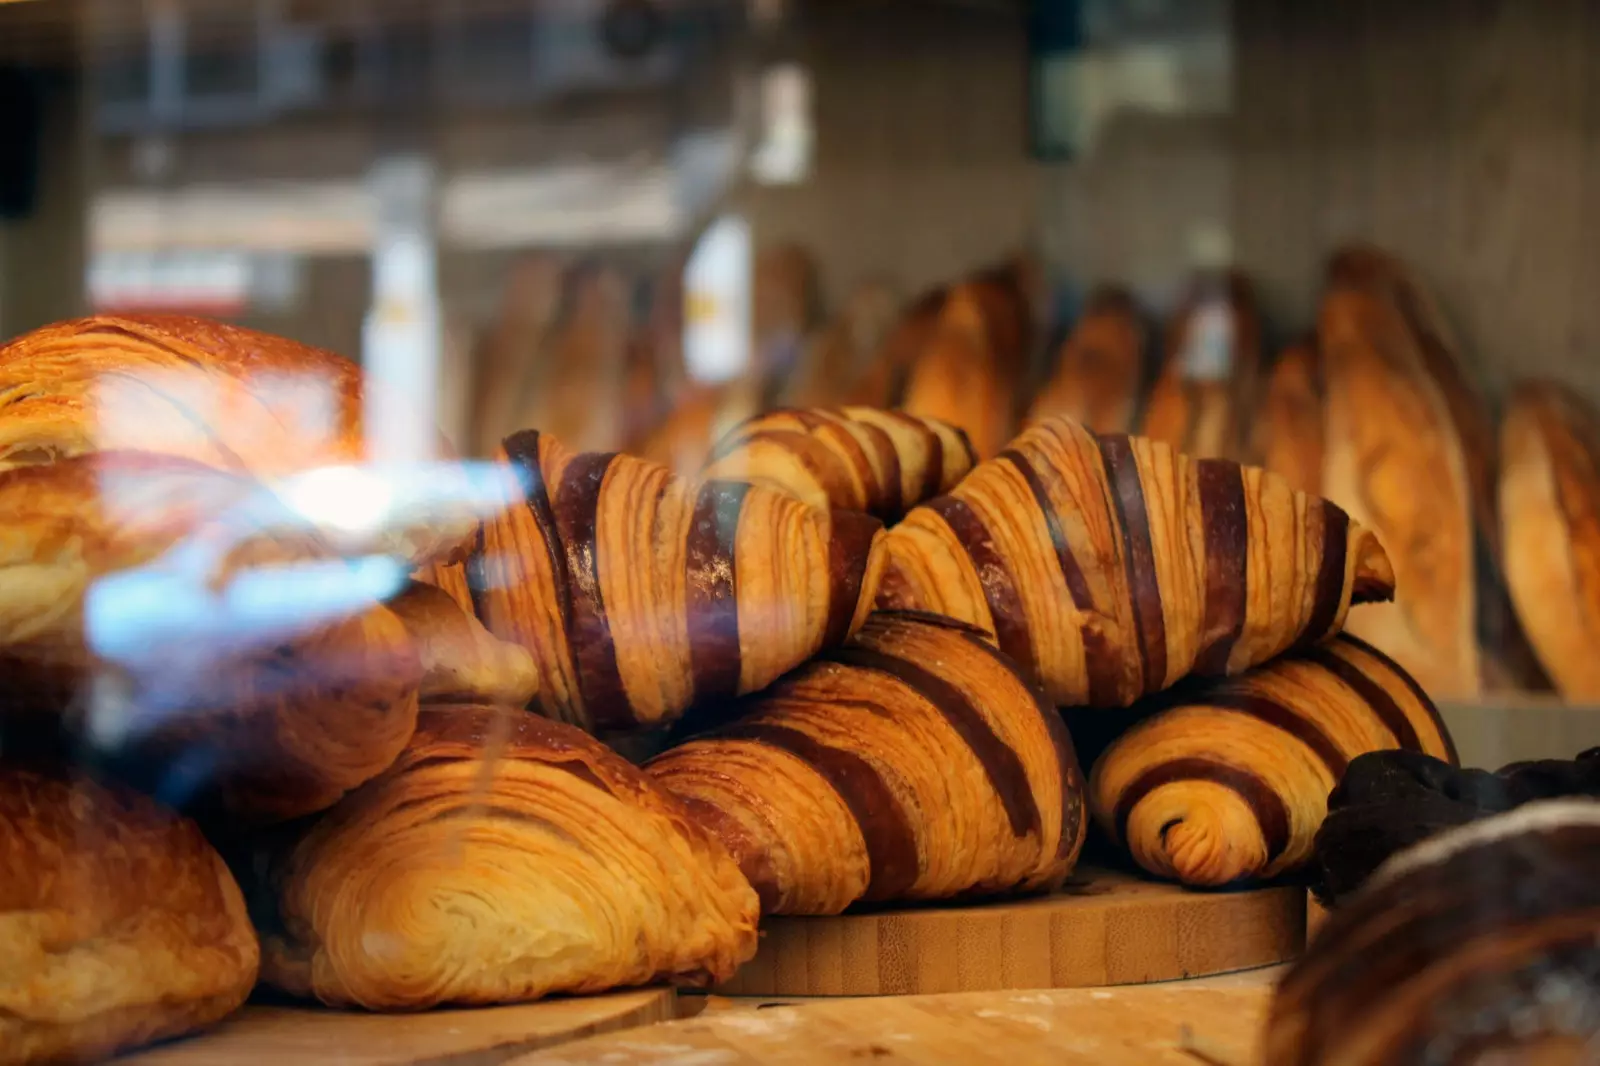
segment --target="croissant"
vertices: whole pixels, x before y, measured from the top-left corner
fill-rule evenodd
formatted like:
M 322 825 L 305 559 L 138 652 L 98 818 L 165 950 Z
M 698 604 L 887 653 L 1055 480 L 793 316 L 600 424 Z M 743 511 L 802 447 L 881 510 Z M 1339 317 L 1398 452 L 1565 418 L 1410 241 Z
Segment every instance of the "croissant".
M 1240 458 L 1244 450 L 1243 421 L 1254 408 L 1261 349 L 1261 326 L 1251 286 L 1242 274 L 1232 273 L 1220 278 L 1198 278 L 1184 304 L 1167 328 L 1167 362 L 1153 389 L 1140 432 L 1197 458 Z
M 1325 446 L 1324 433 L 1324 408 L 1320 361 L 1314 342 L 1292 344 L 1281 353 L 1269 375 L 1256 418 L 1256 438 L 1253 449 L 1265 469 L 1282 477 L 1297 491 L 1317 494 L 1321 489 Z
M 1106 287 L 1094 294 L 1060 350 L 1056 371 L 1032 405 L 1026 420 L 1029 425 L 1054 416 L 1072 419 L 1096 434 L 1130 431 L 1145 373 L 1146 330 L 1131 296 L 1122 288 Z
M 1086 833 L 1082 780 L 1064 722 L 979 631 L 937 616 L 878 613 L 848 645 L 806 665 L 728 712 L 738 720 L 659 756 L 645 766 L 652 778 L 681 797 L 692 813 L 724 841 L 756 889 L 765 913 L 834 914 L 859 901 L 924 900 L 1054 886 L 1071 871 Z
M 219 805 L 225 813 L 252 820 L 296 817 L 323 808 L 392 762 L 414 727 L 421 664 L 401 621 L 375 601 L 397 574 L 368 572 L 321 558 L 315 536 L 300 528 L 249 479 L 172 456 L 99 452 L 0 473 L 0 642 L 0 668 L 8 681 L 0 696 L 0 732 L 27 740 L 58 728 L 125 761 L 141 783 L 176 804 Z
M 483 526 L 463 577 L 435 567 L 428 580 L 468 595 L 468 605 L 491 633 L 529 649 L 538 665 L 540 701 L 549 715 L 590 729 L 621 732 L 672 721 L 691 703 L 755 691 L 823 648 L 842 643 L 869 612 L 878 581 L 869 550 L 881 524 L 863 513 L 815 511 L 787 494 L 737 482 L 688 483 L 653 463 L 614 454 L 572 454 L 547 435 L 525 430 L 506 439 L 502 453 L 521 484 L 523 499 Z
M 1189 674 L 1233 674 L 1297 646 L 1316 643 L 1339 631 L 1350 604 L 1389 598 L 1394 578 L 1379 541 L 1336 506 L 1291 490 L 1280 478 L 1225 460 L 1192 460 L 1157 442 L 1122 436 L 1095 437 L 1074 423 L 1052 418 L 1023 433 L 1000 456 L 979 466 L 949 494 L 913 510 L 874 550 L 885 557 L 878 605 L 938 612 L 984 628 L 1057 705 L 1124 706 Z
M 445 590 L 415 581 L 387 605 L 405 627 L 417 650 L 422 672 L 418 699 L 423 703 L 479 703 L 520 708 L 534 700 L 538 689 L 538 669 L 530 654 L 521 647 L 495 638 Z
M 1600 416 L 1583 398 L 1554 383 L 1534 383 L 1521 386 L 1512 398 L 1501 431 L 1500 510 L 1508 587 L 1520 618 L 1543 665 L 1565 698 L 1572 701 L 1600 700 L 1600 662 L 1594 651 L 1600 640 Z
M 357 365 L 335 354 L 278 337 L 199 318 L 174 315 L 102 315 L 47 326 L 0 346 L 0 470 L 103 450 L 135 450 L 172 455 L 274 481 L 293 473 L 363 462 L 371 450 L 362 418 L 363 404 L 379 401 L 401 412 L 408 402 L 393 389 L 365 380 Z M 373 536 L 379 549 L 420 561 L 456 552 L 470 536 L 483 505 L 470 471 L 438 465 L 386 486 L 393 506 Z M 328 484 L 307 484 L 308 498 L 327 499 Z M 399 419 L 389 419 L 383 430 L 392 434 Z M 449 454 L 440 438 L 436 450 Z
M 725 979 L 756 950 L 757 897 L 720 844 L 696 826 L 679 804 L 631 765 L 573 727 L 509 709 L 439 706 L 424 711 L 415 738 L 392 768 L 341 802 L 298 838 L 266 847 L 264 881 L 274 905 L 261 907 L 264 981 L 289 994 L 375 1010 L 416 1010 L 442 1004 L 484 1004 L 529 1000 L 557 992 L 585 993 L 664 980 L 699 983 Z
M 714 450 L 702 477 L 754 483 L 786 492 L 817 508 L 865 511 L 887 522 L 895 522 L 909 508 L 951 488 L 978 462 L 965 432 L 938 420 L 864 407 L 848 407 L 836 410 L 780 410 L 753 418 L 726 435 Z
M 955 287 L 943 303 L 937 323 L 908 373 L 902 405 L 907 414 L 942 421 L 966 431 L 979 457 L 989 457 L 999 449 L 1012 431 L 1015 382 L 1008 377 L 1000 356 L 994 349 L 981 295 L 972 284 Z
M 1327 812 L 1327 798 L 1355 755 L 1394 748 L 1456 761 L 1454 745 L 1434 705 L 1420 687 L 1393 661 L 1361 640 L 1343 634 L 1324 645 L 1299 650 L 1239 676 L 1205 683 L 1169 694 L 1170 700 L 1114 741 L 1094 765 L 1090 782 L 1091 806 L 1097 822 L 1149 872 L 1189 884 L 1215 886 L 1249 878 L 1267 878 L 1302 867 L 1312 856 L 1315 835 Z
M 0 1066 L 97 1061 L 124 1049 L 186 1033 L 218 1021 L 244 1002 L 255 982 L 260 954 L 238 884 L 195 825 L 133 791 L 50 770 L 0 763 Z
M 1410 1066 L 1421 1063 L 1582 1063 L 1593 1056 L 1600 964 L 1595 915 L 1600 912 L 1600 803 L 1590 800 L 1540 801 L 1427 840 L 1391 857 L 1358 894 L 1339 906 L 1280 984 L 1269 1009 L 1262 1061 L 1285 1066 Z

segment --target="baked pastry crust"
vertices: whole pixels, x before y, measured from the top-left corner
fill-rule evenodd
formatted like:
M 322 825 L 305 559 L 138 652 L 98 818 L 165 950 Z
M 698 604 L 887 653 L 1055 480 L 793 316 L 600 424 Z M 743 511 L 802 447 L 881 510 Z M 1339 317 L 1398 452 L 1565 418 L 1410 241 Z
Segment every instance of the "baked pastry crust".
M 243 1002 L 256 980 L 259 952 L 240 891 L 228 869 L 194 824 L 125 788 L 9 763 L 0 765 L 0 1065 L 13 1066 L 97 1060 L 123 1049 L 188 1032 L 220 1020 Z
M 902 405 L 907 414 L 937 420 L 965 430 L 980 459 L 993 455 L 1011 434 L 1014 428 L 1017 383 L 1005 356 L 995 348 L 995 337 L 986 313 L 984 295 L 975 283 L 965 283 L 953 288 L 943 303 L 937 320 L 909 368 Z
M 1189 674 L 1234 674 L 1294 647 L 1323 640 L 1339 631 L 1351 603 L 1385 599 L 1393 593 L 1393 574 L 1378 540 L 1333 504 L 1296 492 L 1276 476 L 1222 459 L 1193 460 L 1156 441 L 1120 436 L 1096 437 L 1067 419 L 1050 419 L 1025 432 L 996 458 L 980 465 L 950 493 L 916 509 L 884 536 L 875 550 L 886 557 L 879 606 L 934 611 L 980 627 L 1060 706 L 1124 706 Z
M 1313 494 L 1321 492 L 1325 446 L 1325 419 L 1321 363 L 1313 340 L 1291 344 L 1279 356 L 1269 373 L 1256 419 L 1256 431 L 1253 451 L 1265 469 L 1282 477 L 1296 490 Z
M 1428 696 L 1397 664 L 1365 642 L 1343 634 L 1321 646 L 1299 650 L 1239 676 L 1188 686 L 1155 700 L 1150 713 L 1111 744 L 1093 766 L 1090 789 L 1093 814 L 1101 827 L 1151 873 L 1193 885 L 1216 886 L 1246 879 L 1268 878 L 1303 867 L 1312 857 L 1314 838 L 1327 812 L 1328 796 L 1353 758 L 1365 752 L 1394 748 L 1457 761 L 1451 736 Z
M 1067 417 L 1095 433 L 1118 433 L 1131 431 L 1145 377 L 1147 330 L 1130 295 L 1123 289 L 1108 286 L 1093 295 L 1059 351 L 1055 372 L 1034 401 L 1026 421 L 1028 426 L 1050 417 Z
M 415 581 L 386 606 L 399 618 L 417 647 L 422 673 L 418 697 L 424 703 L 482 703 L 499 706 L 527 706 L 538 692 L 538 669 L 531 656 L 523 647 L 495 638 L 445 590 Z
M 720 844 L 694 824 L 677 801 L 603 745 L 570 726 L 509 709 L 444 706 L 424 710 L 415 739 L 391 769 L 334 808 L 272 858 L 268 879 L 278 910 L 263 921 L 263 980 L 281 990 L 334 1005 L 388 1010 L 524 1001 L 559 992 L 583 993 L 667 980 L 699 984 L 727 978 L 756 948 L 757 897 Z
M 1219 278 L 1205 277 L 1195 280 L 1184 303 L 1166 327 L 1166 361 L 1149 398 L 1140 432 L 1195 458 L 1246 458 L 1245 420 L 1255 408 L 1261 361 L 1261 324 L 1252 287 L 1242 273 L 1232 272 Z M 1201 317 L 1213 301 L 1220 301 L 1226 308 L 1229 347 L 1226 371 L 1211 377 L 1209 368 L 1196 368 L 1188 363 Z
M 1060 884 L 1076 861 L 1085 834 L 1084 788 L 1072 745 L 1060 716 L 978 630 L 939 616 L 879 613 L 848 644 L 798 669 L 763 692 L 720 712 L 731 723 L 660 755 L 646 766 L 654 779 L 683 798 L 695 816 L 723 840 L 759 893 L 767 913 L 834 914 L 859 901 L 928 900 L 1045 888 Z

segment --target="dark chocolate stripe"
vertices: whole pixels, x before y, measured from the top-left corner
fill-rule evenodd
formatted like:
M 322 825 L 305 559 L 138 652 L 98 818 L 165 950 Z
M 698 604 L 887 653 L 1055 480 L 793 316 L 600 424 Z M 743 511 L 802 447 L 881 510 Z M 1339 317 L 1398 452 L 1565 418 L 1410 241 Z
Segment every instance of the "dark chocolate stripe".
M 490 624 L 490 601 L 489 592 L 490 580 L 487 569 L 488 564 L 485 523 L 480 523 L 475 533 L 473 549 L 464 563 L 463 570 L 474 616 L 487 628 Z
M 1343 594 L 1349 522 L 1347 514 L 1335 504 L 1325 500 L 1322 504 L 1322 551 L 1315 583 L 1312 612 L 1295 644 L 1302 647 L 1318 643 L 1329 635 L 1337 616 Z
M 928 611 L 901 608 L 897 609 L 876 610 L 869 618 L 868 625 L 880 622 L 903 621 L 957 631 L 977 638 L 988 646 L 991 639 L 989 634 L 980 627 L 948 616 Z
M 865 899 L 890 899 L 904 894 L 916 881 L 920 871 L 916 837 L 906 812 L 877 769 L 857 753 L 821 743 L 799 730 L 777 724 L 746 720 L 716 734 L 721 738 L 750 741 L 782 750 L 796 756 L 822 775 L 850 810 L 864 837 L 871 873 Z
M 1443 743 L 1450 763 L 1459 767 L 1460 761 L 1452 736 L 1437 707 L 1428 694 L 1409 672 L 1385 652 L 1353 634 L 1346 632 L 1340 635 L 1338 641 L 1352 646 L 1375 658 L 1403 682 L 1430 719 Z
M 1097 438 L 1120 527 L 1123 533 L 1125 570 L 1135 618 L 1137 643 L 1143 667 L 1144 692 L 1155 692 L 1164 687 L 1167 669 L 1165 624 L 1146 502 L 1137 463 L 1127 435 L 1108 435 Z
M 831 647 L 841 643 L 849 636 L 849 627 L 859 604 L 873 537 L 882 529 L 882 523 L 876 517 L 857 511 L 835 510 L 830 513 L 828 570 L 829 582 L 829 604 L 823 647 Z
M 861 485 L 864 503 L 862 509 L 888 521 L 895 516 L 884 514 L 885 492 L 870 458 L 855 433 L 856 423 L 839 413 L 821 422 L 811 431 L 817 439 L 843 458 Z
M 961 442 L 967 461 L 968 470 L 978 465 L 979 459 L 968 433 L 963 427 L 951 426 Z
M 1328 769 L 1335 783 L 1341 780 L 1349 761 L 1339 747 L 1318 723 L 1298 713 L 1291 707 L 1264 696 L 1246 693 L 1228 693 L 1224 692 L 1204 697 L 1197 701 L 1200 705 L 1247 715 L 1291 735 L 1311 749 Z
M 873 511 L 888 521 L 896 520 L 904 511 L 902 473 L 898 451 L 892 438 L 885 429 L 866 421 L 857 421 L 876 454 L 883 472 L 879 485 L 882 495 Z
M 559 615 L 563 630 L 570 640 L 573 612 L 571 583 L 566 562 L 565 548 L 561 540 L 539 457 L 539 431 L 524 430 L 505 438 L 502 444 L 544 546 L 553 581 Z M 488 622 L 484 615 L 479 614 L 480 620 Z M 569 652 L 575 656 L 575 649 L 569 647 Z M 475 608 L 478 596 L 474 592 Z
M 975 569 L 994 625 L 995 636 L 1001 649 L 1018 663 L 1030 677 L 1039 677 L 1029 628 L 1015 583 L 1005 559 L 996 548 L 983 521 L 969 505 L 954 496 L 939 496 L 929 501 L 926 506 L 944 521 L 967 554 Z
M 1282 799 L 1256 774 L 1208 758 L 1181 758 L 1162 762 L 1144 772 L 1122 791 L 1114 811 L 1114 822 L 1118 840 L 1125 843 L 1127 822 L 1134 808 L 1149 793 L 1167 784 L 1189 780 L 1207 781 L 1227 787 L 1239 795 L 1250 808 L 1264 838 L 1269 863 L 1284 851 L 1289 841 L 1289 816 Z
M 1014 835 L 1021 837 L 1039 829 L 1040 815 L 1020 758 L 992 729 L 980 711 L 959 688 L 921 666 L 902 658 L 871 649 L 847 646 L 828 652 L 824 658 L 844 665 L 881 672 L 899 680 L 935 707 L 963 740 L 979 762 L 1006 811 Z
M 740 636 L 735 582 L 737 533 L 740 514 L 749 486 L 740 482 L 708 481 L 699 488 L 687 537 L 685 575 L 687 594 L 687 616 L 694 701 L 737 695 L 741 673 Z
M 555 516 L 565 553 L 572 594 L 571 621 L 567 633 L 585 709 L 591 722 L 598 728 L 624 728 L 633 724 L 633 716 L 620 675 L 600 583 L 597 536 L 598 515 L 605 476 L 616 455 L 612 453 L 582 453 L 569 461 L 555 499 Z
M 1196 658 L 1196 673 L 1225 675 L 1231 652 L 1246 623 L 1248 579 L 1248 521 L 1243 470 L 1236 462 L 1207 458 L 1197 463 L 1197 477 L 1205 544 L 1205 601 L 1203 633 L 1209 642 Z
M 667 776 L 662 782 L 689 814 L 691 820 L 720 840 L 737 862 L 742 873 L 755 891 L 763 914 L 771 913 L 781 901 L 781 890 L 770 852 L 756 842 L 742 824 L 716 803 L 673 787 L 671 776 Z
M 836 506 L 844 505 L 840 498 L 849 492 L 850 479 L 847 472 L 842 470 L 837 454 L 818 438 L 808 433 L 796 430 L 760 429 L 738 441 L 738 447 L 727 451 L 723 459 L 740 449 L 764 442 L 778 446 L 788 452 L 806 471 L 828 499 Z M 744 477 L 744 471 L 733 471 L 728 477 Z
M 889 410 L 885 414 L 919 433 L 924 443 L 924 460 L 923 475 L 916 502 L 928 500 L 939 493 L 943 479 L 943 441 L 937 432 L 924 420 L 897 410 Z
M 1356 692 L 1394 736 L 1400 749 L 1421 753 L 1425 752 L 1413 725 L 1403 710 L 1384 687 L 1353 663 L 1343 658 L 1330 648 L 1320 646 L 1307 649 L 1300 653 L 1300 657 L 1327 670 Z

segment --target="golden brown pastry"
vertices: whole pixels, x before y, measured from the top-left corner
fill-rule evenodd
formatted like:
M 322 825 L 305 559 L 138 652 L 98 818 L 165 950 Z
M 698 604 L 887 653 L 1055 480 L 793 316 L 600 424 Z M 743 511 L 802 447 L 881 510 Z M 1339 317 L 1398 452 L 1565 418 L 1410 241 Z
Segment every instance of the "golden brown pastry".
M 1600 992 L 1600 951 L 1595 934 L 1600 908 L 1600 804 L 1590 800 L 1545 800 L 1446 832 L 1396 854 L 1347 902 L 1341 903 L 1279 985 L 1270 1009 L 1262 1061 L 1285 1066 L 1413 1066 L 1424 1062 L 1468 1066 L 1579 1066 L 1593 1059 Z
M 1027 417 L 1028 426 L 1050 417 L 1068 417 L 1098 434 L 1130 431 L 1143 382 L 1147 341 L 1145 327 L 1129 293 L 1119 288 L 1109 286 L 1094 293 L 1061 349 L 1053 376 L 1038 395 Z
M 271 480 L 325 466 L 358 463 L 370 457 L 361 419 L 365 394 L 388 395 L 364 381 L 359 367 L 338 355 L 281 338 L 204 319 L 174 315 L 102 315 L 47 326 L 0 346 L 0 470 L 98 451 L 135 450 L 172 455 Z M 482 508 L 467 475 L 442 467 L 390 484 L 395 510 L 371 535 L 382 548 L 420 561 L 461 548 Z
M 1269 375 L 1256 418 L 1256 437 L 1254 451 L 1265 469 L 1282 477 L 1297 491 L 1320 493 L 1325 448 L 1324 425 L 1324 405 L 1320 360 L 1313 341 L 1292 344 L 1282 352 Z
M 623 437 L 622 386 L 630 317 L 626 284 L 613 269 L 600 268 L 573 270 L 566 279 L 568 298 L 559 318 L 542 337 L 511 426 L 539 425 L 582 450 L 599 450 L 620 447 Z
M 1397 307 L 1366 289 L 1334 286 L 1325 295 L 1318 324 L 1328 398 L 1324 492 L 1377 534 L 1392 557 L 1399 590 L 1394 603 L 1353 612 L 1348 627 L 1398 659 L 1429 691 L 1442 698 L 1470 697 L 1480 690 L 1481 663 L 1475 629 L 1478 595 L 1474 553 L 1472 481 L 1464 452 L 1443 393 L 1423 366 L 1416 337 Z
M 1513 395 L 1501 431 L 1500 511 L 1508 586 L 1519 616 L 1544 667 L 1564 697 L 1571 701 L 1600 701 L 1600 503 L 1600 415 L 1582 397 L 1555 383 L 1528 383 Z
M 1217 886 L 1245 879 L 1267 878 L 1300 868 L 1312 857 L 1314 835 L 1327 814 L 1327 798 L 1352 758 L 1365 752 L 1396 748 L 1457 762 L 1452 740 L 1429 697 L 1397 664 L 1363 641 L 1342 635 L 1321 646 L 1301 649 L 1238 676 L 1199 684 L 1171 694 L 1150 714 L 1114 741 L 1094 764 L 1090 787 L 1092 810 L 1101 827 L 1151 873 L 1192 885 Z
M 732 723 L 660 755 L 645 767 L 654 779 L 684 799 L 691 812 L 724 841 L 761 897 L 765 913 L 836 914 L 857 901 L 924 900 L 1042 888 L 1060 883 L 1076 861 L 1086 829 L 1082 780 L 1065 724 L 980 631 L 938 616 L 878 613 L 850 643 L 800 668 L 766 691 L 720 713 Z
M 749 482 L 789 493 L 814 507 L 865 511 L 887 522 L 897 521 L 907 509 L 953 487 L 977 462 L 965 432 L 933 419 L 915 417 L 896 411 L 850 406 L 842 409 L 778 410 L 747 421 L 725 436 L 714 450 L 702 478 Z
M 981 293 L 976 286 L 968 284 L 955 287 L 943 304 L 937 322 L 908 374 L 902 406 L 908 414 L 939 421 L 964 429 L 981 459 L 995 454 L 1012 432 L 1015 381 L 1009 380 L 999 354 L 995 351 Z
M 493 634 L 529 649 L 540 669 L 540 701 L 547 714 L 592 730 L 622 732 L 673 721 L 691 703 L 754 691 L 823 648 L 841 644 L 869 612 L 878 581 L 868 550 L 881 524 L 862 512 L 817 512 L 785 493 L 733 482 L 691 483 L 654 464 L 622 455 L 570 453 L 552 438 L 530 429 L 506 439 L 503 451 L 521 486 L 522 497 L 484 528 L 465 572 L 470 606 Z M 464 583 L 446 574 L 440 584 L 459 589 Z
M 889 408 L 900 405 L 912 369 L 933 337 L 949 294 L 948 288 L 940 287 L 922 294 L 902 309 L 898 318 L 886 334 L 870 365 L 863 373 L 851 397 L 853 404 Z
M 892 293 L 885 286 L 868 283 L 850 293 L 838 317 L 806 342 L 801 360 L 781 390 L 778 399 L 779 406 L 797 408 L 830 407 L 859 403 L 871 406 L 892 406 L 883 397 L 866 400 L 856 400 L 857 393 L 879 387 L 865 380 L 871 369 L 872 354 L 878 352 L 896 317 L 897 305 Z
M 538 669 L 527 650 L 493 636 L 445 590 L 415 581 L 387 605 L 403 624 L 416 647 L 422 671 L 419 693 L 420 702 L 473 703 L 517 707 L 526 706 L 538 693 Z
M 281 990 L 334 1005 L 389 1010 L 526 1001 L 557 992 L 593 992 L 666 980 L 698 984 L 725 979 L 756 950 L 757 897 L 720 844 L 694 824 L 681 805 L 635 768 L 575 728 L 510 709 L 439 707 L 424 711 L 416 737 L 392 769 L 346 799 L 273 857 L 266 876 L 276 895 L 277 914 L 263 917 L 263 980 Z
M 986 630 L 1058 706 L 1124 706 L 1191 673 L 1235 674 L 1296 646 L 1316 643 L 1339 631 L 1350 604 L 1385 599 L 1393 592 L 1393 575 L 1378 539 L 1331 503 L 1296 492 L 1275 476 L 1225 460 L 1192 460 L 1155 441 L 1121 436 L 1096 437 L 1075 423 L 1053 418 L 1025 432 L 995 459 L 980 465 L 950 493 L 916 509 L 882 538 L 877 552 L 886 556 L 879 600 L 882 607 L 922 609 L 955 617 Z
M 1194 283 L 1184 304 L 1166 328 L 1166 362 L 1150 396 L 1140 432 L 1197 458 L 1244 458 L 1246 421 L 1255 407 L 1261 350 L 1261 325 L 1252 288 L 1244 276 L 1235 272 L 1219 277 L 1202 277 Z
M 59 727 L 109 754 L 135 760 L 162 790 L 169 770 L 184 781 L 185 800 L 217 802 L 230 815 L 252 820 L 294 817 L 320 809 L 390 764 L 414 729 L 420 664 L 400 619 L 376 603 L 370 576 L 320 556 L 321 547 L 250 480 L 172 456 L 101 452 L 0 473 L 0 623 L 0 667 L 8 682 L 0 694 L 0 728 L 26 734 Z
M 53 771 L 0 763 L 0 1066 L 96 1061 L 122 1050 L 210 1025 L 240 1006 L 255 983 L 260 954 L 238 885 L 196 826 L 131 790 Z

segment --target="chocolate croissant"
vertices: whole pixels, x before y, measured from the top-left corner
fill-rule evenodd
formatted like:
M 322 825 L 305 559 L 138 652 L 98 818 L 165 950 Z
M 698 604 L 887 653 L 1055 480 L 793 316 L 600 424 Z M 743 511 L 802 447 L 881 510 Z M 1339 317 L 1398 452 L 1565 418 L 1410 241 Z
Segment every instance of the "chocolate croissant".
M 1095 293 L 1061 348 L 1054 374 L 1035 399 L 1026 419 L 1028 426 L 1050 417 L 1068 417 L 1096 433 L 1128 432 L 1132 427 L 1145 375 L 1147 331 L 1132 297 L 1122 288 L 1106 287 Z
M 26 767 L 10 762 L 0 764 L 0 1064 L 6 1066 L 98 1061 L 119 1051 L 181 1034 L 215 1023 L 241 1005 L 255 983 L 260 953 L 238 884 L 195 825 L 125 787 L 99 784 L 61 770 Z
M 1519 616 L 1547 673 L 1568 701 L 1600 701 L 1600 658 L 1594 651 L 1600 640 L 1600 414 L 1580 396 L 1554 383 L 1530 383 L 1518 389 L 1509 406 L 1501 433 L 1500 511 L 1507 583 Z
M 700 984 L 728 978 L 756 949 L 757 899 L 721 845 L 697 826 L 679 804 L 634 767 L 573 727 L 510 709 L 439 706 L 423 712 L 416 736 L 393 767 L 314 822 L 302 837 L 269 848 L 262 863 L 265 897 L 255 913 L 263 932 L 263 981 L 289 994 L 375 1010 L 414 1010 L 440 1005 L 521 1002 L 560 992 L 584 993 L 667 980 Z
M 827 653 L 722 714 L 733 722 L 660 755 L 645 767 L 655 780 L 684 799 L 691 812 L 724 841 L 759 894 L 765 913 L 834 914 L 859 901 L 926 900 L 1053 886 L 1071 872 L 1085 835 L 1083 785 L 1070 739 L 1059 716 L 979 631 L 937 616 L 878 613 L 847 646 Z
M 1600 801 L 1556 800 L 1537 803 L 1453 830 L 1402 851 L 1383 865 L 1360 892 L 1334 910 L 1307 950 L 1280 982 L 1269 1011 L 1262 1061 L 1289 1066 L 1409 1066 L 1422 1063 L 1479 1064 L 1505 1063 L 1578 1064 L 1593 1060 L 1600 993 L 1600 947 L 1595 934 L 1600 905 Z
M 547 435 L 528 430 L 506 439 L 502 452 L 520 484 L 522 497 L 483 528 L 463 576 L 438 567 L 429 577 L 446 589 L 467 590 L 471 609 L 493 634 L 529 649 L 539 667 L 541 704 L 549 715 L 594 731 L 625 731 L 672 721 L 693 702 L 734 696 L 760 688 L 821 649 L 843 643 L 869 612 L 878 581 L 869 550 L 881 524 L 863 513 L 815 511 L 791 496 L 758 486 L 718 481 L 691 483 L 652 463 L 616 454 L 572 454 Z
M 981 464 L 950 493 L 912 511 L 875 549 L 886 557 L 879 606 L 934 611 L 981 627 L 1060 705 L 1125 706 L 1144 694 L 1162 690 L 1186 674 L 1234 674 L 1297 646 L 1314 644 L 1339 631 L 1350 604 L 1385 599 L 1393 593 L 1393 574 L 1379 541 L 1333 504 L 1292 491 L 1280 478 L 1225 460 L 1192 460 L 1157 442 L 1123 436 L 1096 437 L 1067 420 L 1048 420 L 1025 432 L 995 459 Z
M 964 431 L 934 419 L 863 407 L 847 407 L 836 410 L 781 410 L 758 416 L 737 427 L 716 446 L 702 477 L 747 482 L 784 491 L 817 508 L 865 511 L 890 524 L 903 516 L 905 510 L 951 488 L 978 462 Z
M 1121 736 L 1096 761 L 1091 776 L 1091 804 L 1096 821 L 1149 872 L 1189 884 L 1211 886 L 1275 875 L 1302 867 L 1312 856 L 1314 837 L 1327 812 L 1327 798 L 1353 757 L 1374 750 L 1399 749 L 1456 761 L 1453 743 L 1430 698 L 1397 664 L 1366 643 L 1343 634 L 1324 645 L 1299 650 L 1239 676 L 1198 684 L 1169 694 L 1162 706 Z

